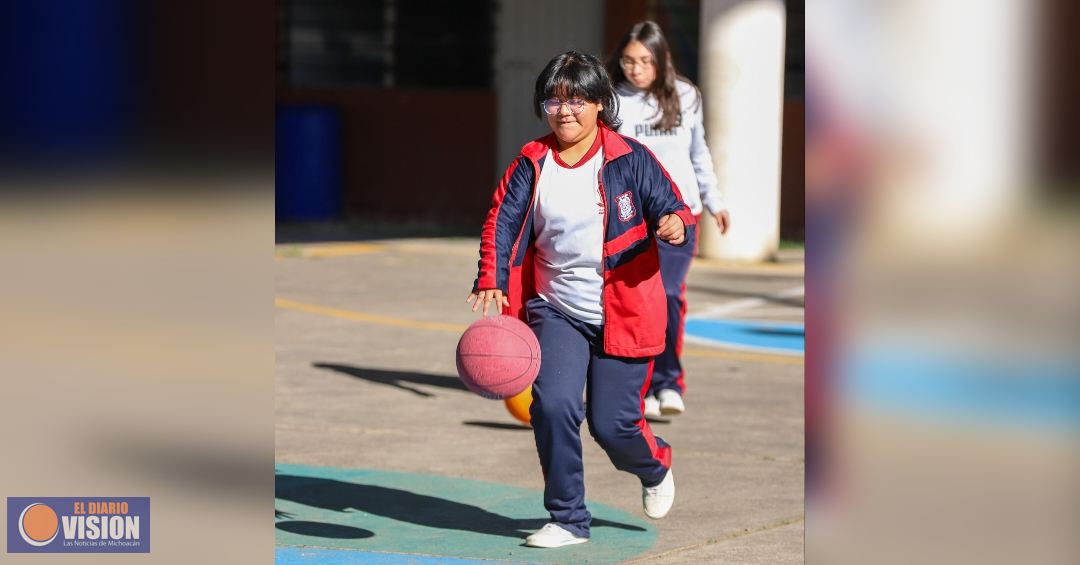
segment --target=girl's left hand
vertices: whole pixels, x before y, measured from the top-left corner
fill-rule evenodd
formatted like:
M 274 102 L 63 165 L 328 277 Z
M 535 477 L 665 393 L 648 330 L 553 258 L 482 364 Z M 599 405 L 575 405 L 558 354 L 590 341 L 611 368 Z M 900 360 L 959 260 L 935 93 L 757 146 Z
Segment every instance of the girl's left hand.
M 685 228 L 682 219 L 676 214 L 668 214 L 660 218 L 659 226 L 656 231 L 656 236 L 661 239 L 673 245 L 680 245 L 685 239 Z
M 731 223 L 729 211 L 725 209 L 715 214 L 715 218 L 718 226 L 720 230 L 721 235 L 726 235 Z

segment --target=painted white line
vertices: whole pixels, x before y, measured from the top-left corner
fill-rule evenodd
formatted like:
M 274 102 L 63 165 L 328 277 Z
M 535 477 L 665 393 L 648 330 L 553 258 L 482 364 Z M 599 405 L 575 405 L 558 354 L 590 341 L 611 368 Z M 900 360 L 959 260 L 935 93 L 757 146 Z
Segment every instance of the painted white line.
M 749 298 L 741 299 L 722 304 L 709 307 L 699 312 L 688 317 L 688 319 L 701 318 L 719 318 L 727 316 L 733 313 L 755 308 L 769 304 L 776 300 L 796 297 L 805 295 L 805 286 L 801 285 L 800 286 L 791 288 L 769 295 L 765 298 Z

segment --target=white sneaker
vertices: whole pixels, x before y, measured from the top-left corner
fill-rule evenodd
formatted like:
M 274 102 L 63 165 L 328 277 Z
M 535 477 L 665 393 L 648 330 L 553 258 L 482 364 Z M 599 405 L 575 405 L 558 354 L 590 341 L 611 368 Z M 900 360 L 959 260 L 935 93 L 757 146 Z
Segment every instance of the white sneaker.
M 643 487 L 642 491 L 644 512 L 649 518 L 656 519 L 660 519 L 667 515 L 673 504 L 675 496 L 675 486 L 672 472 L 670 468 L 661 483 L 654 487 Z
M 587 542 L 590 538 L 579 537 L 568 531 L 555 523 L 547 523 L 539 530 L 526 538 L 525 545 L 530 547 L 547 548 L 554 548 L 583 543 Z
M 647 418 L 659 418 L 661 415 L 661 409 L 659 400 L 654 396 L 650 394 L 644 398 L 644 416 Z
M 658 394 L 659 412 L 664 416 L 678 415 L 684 413 L 685 407 L 681 394 L 677 391 L 672 389 L 663 389 Z

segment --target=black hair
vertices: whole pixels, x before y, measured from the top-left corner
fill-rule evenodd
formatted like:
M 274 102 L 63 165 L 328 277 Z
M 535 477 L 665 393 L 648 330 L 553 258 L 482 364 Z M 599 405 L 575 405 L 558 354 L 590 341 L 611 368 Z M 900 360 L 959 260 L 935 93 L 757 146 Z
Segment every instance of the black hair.
M 681 124 L 681 104 L 676 85 L 678 79 L 694 87 L 696 99 L 693 110 L 697 110 L 701 103 L 701 93 L 689 79 L 677 72 L 673 64 L 669 45 L 659 25 L 651 21 L 645 21 L 637 24 L 624 36 L 610 56 L 607 67 L 614 84 L 629 82 L 621 65 L 622 53 L 630 42 L 637 41 L 643 44 L 651 54 L 656 68 L 656 79 L 648 91 L 658 100 L 658 114 L 661 118 L 656 124 L 657 129 L 668 132 Z
M 598 119 L 611 129 L 616 129 L 622 124 L 618 117 L 617 97 L 614 92 L 611 80 L 602 62 L 596 56 L 572 50 L 556 56 L 550 60 L 538 77 L 535 84 L 533 109 L 537 116 L 543 120 L 544 114 L 541 109 L 541 102 L 553 97 L 567 99 L 577 97 L 593 103 L 602 104 L 603 110 L 599 112 Z

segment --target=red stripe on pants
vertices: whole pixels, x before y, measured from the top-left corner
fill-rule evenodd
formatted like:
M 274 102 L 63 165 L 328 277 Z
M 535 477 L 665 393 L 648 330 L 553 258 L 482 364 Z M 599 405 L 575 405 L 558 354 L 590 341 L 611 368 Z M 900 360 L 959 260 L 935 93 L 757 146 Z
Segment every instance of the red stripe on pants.
M 671 463 L 672 455 L 670 446 L 659 447 L 648 423 L 644 416 L 644 398 L 648 393 L 652 378 L 653 368 L 653 361 L 650 359 L 647 376 L 640 391 L 641 404 L 640 402 L 642 415 L 636 423 L 647 443 L 653 458 L 660 462 L 666 468 L 671 468 Z

